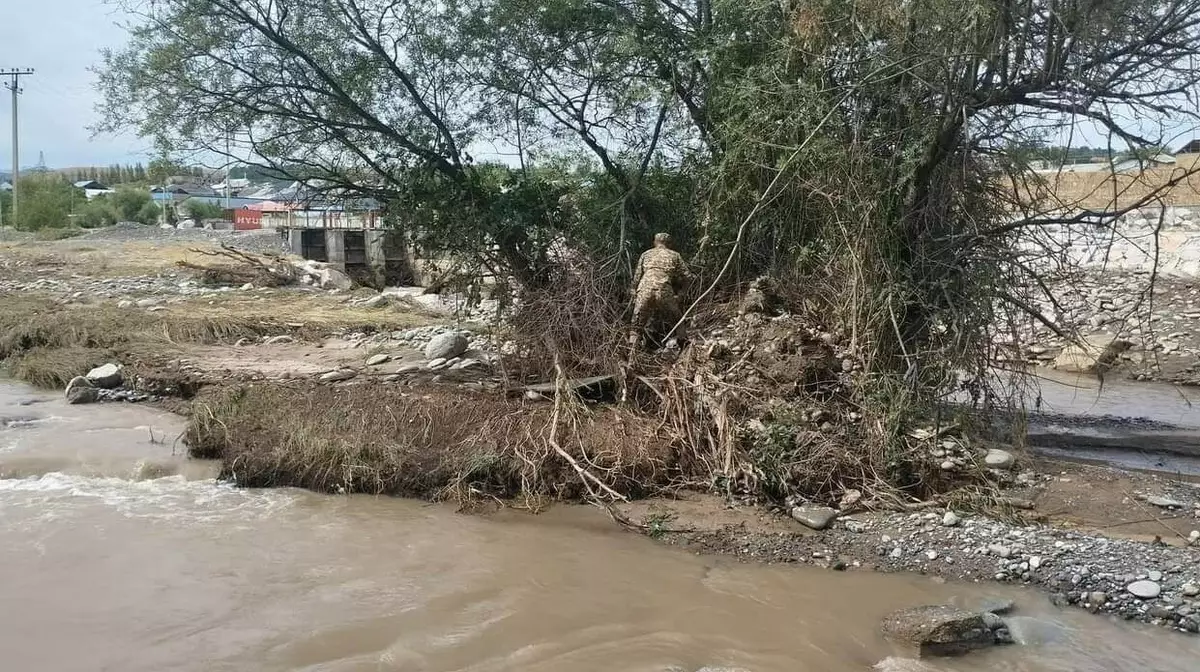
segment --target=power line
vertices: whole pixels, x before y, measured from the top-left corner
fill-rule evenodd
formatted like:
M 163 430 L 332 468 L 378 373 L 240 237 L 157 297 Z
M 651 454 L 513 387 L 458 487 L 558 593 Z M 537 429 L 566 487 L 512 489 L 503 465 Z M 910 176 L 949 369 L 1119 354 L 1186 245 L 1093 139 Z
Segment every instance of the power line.
M 12 201 L 11 214 L 14 226 L 17 220 L 18 196 L 17 185 L 19 176 L 18 117 L 18 97 L 23 91 L 20 85 L 20 78 L 24 76 L 31 76 L 35 71 L 31 68 L 12 68 L 5 70 L 0 70 L 0 78 L 8 77 L 12 80 L 4 83 L 5 88 L 10 89 L 12 101 L 12 174 L 11 178 L 12 192 Z

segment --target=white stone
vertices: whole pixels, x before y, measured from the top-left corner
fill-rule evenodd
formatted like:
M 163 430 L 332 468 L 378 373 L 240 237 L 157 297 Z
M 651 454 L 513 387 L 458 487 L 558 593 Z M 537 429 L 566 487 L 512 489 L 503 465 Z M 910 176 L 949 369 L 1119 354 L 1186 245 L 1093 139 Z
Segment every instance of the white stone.
M 366 360 L 366 366 L 374 366 L 382 364 L 388 362 L 390 359 L 390 355 L 386 354 L 377 354 L 370 357 Z
M 118 387 L 123 383 L 123 375 L 120 365 L 109 363 L 92 369 L 86 376 L 87 380 L 97 387 L 105 389 L 110 389 Z
M 1147 580 L 1142 580 L 1133 582 L 1127 586 L 1127 591 L 1132 594 L 1143 599 L 1151 599 L 1157 597 L 1161 591 L 1159 584 L 1155 582 Z
M 1009 547 L 998 544 L 992 544 L 987 547 L 988 552 L 1001 558 L 1007 559 L 1013 554 Z
M 1012 467 L 1014 463 L 1014 456 L 1009 452 L 1002 449 L 988 449 L 984 458 L 985 464 L 990 467 L 998 469 L 1007 469 Z
M 446 358 L 435 358 L 428 361 L 426 368 L 430 370 L 435 370 L 444 366 L 446 362 Z
M 1035 570 L 1041 567 L 1042 562 L 1042 558 L 1039 556 L 1031 556 L 1028 561 L 1028 565 L 1029 569 Z
M 424 352 L 426 358 L 431 360 L 438 359 L 448 360 L 462 355 L 468 349 L 468 340 L 461 332 L 447 332 L 433 337 L 426 346 Z
M 951 527 L 958 525 L 960 521 L 959 516 L 952 511 L 947 511 L 942 518 L 942 526 Z
M 346 369 L 340 369 L 342 370 L 331 371 L 323 374 L 318 378 L 322 382 L 335 382 L 347 380 L 353 378 L 358 374 L 354 370 Z

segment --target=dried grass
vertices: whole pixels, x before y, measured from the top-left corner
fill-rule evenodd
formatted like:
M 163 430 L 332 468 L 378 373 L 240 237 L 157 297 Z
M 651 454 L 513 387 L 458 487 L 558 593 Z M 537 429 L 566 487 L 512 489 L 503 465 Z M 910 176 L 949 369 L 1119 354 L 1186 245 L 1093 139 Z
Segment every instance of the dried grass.
M 296 486 L 324 492 L 387 494 L 466 502 L 487 498 L 517 498 L 533 505 L 544 498 L 574 499 L 589 492 L 572 462 L 586 467 L 612 491 L 628 497 L 643 496 L 675 480 L 672 444 L 652 420 L 618 408 L 574 409 L 570 418 L 558 423 L 553 406 L 447 390 L 431 390 L 426 394 L 405 393 L 393 387 L 369 385 L 339 387 L 275 384 L 227 389 L 196 401 L 185 440 L 192 456 L 221 458 L 223 476 L 244 487 Z M 549 445 L 552 432 L 569 459 Z

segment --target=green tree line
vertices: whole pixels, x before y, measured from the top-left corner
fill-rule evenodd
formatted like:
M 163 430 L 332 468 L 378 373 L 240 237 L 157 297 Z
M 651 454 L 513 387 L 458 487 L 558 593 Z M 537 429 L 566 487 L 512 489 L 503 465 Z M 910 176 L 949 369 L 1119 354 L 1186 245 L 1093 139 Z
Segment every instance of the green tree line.
M 73 186 L 73 181 L 66 176 L 48 174 L 22 177 L 16 185 L 19 202 L 16 220 L 12 219 L 12 193 L 0 194 L 4 222 L 21 230 L 32 231 L 73 227 L 92 228 L 112 225 L 123 220 L 153 225 L 158 220 L 162 210 L 153 201 L 146 188 L 118 187 L 113 194 L 101 194 L 88 201 L 84 191 Z

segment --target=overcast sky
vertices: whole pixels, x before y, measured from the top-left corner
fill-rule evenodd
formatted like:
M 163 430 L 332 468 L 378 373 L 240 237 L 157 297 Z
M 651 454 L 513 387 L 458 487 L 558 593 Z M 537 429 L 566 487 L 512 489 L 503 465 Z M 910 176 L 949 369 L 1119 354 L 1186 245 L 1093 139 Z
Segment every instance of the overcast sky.
M 51 168 L 144 161 L 148 160 L 149 143 L 134 137 L 91 136 L 88 127 L 96 121 L 94 109 L 97 98 L 89 68 L 99 61 L 101 48 L 121 46 L 127 36 L 120 26 L 123 17 L 116 8 L 99 0 L 0 0 L 0 69 L 34 68 L 35 75 L 21 78 L 24 93 L 19 98 L 21 166 L 37 165 L 39 152 L 44 152 L 46 166 Z M 11 165 L 11 93 L 0 87 L 0 170 L 8 170 Z

